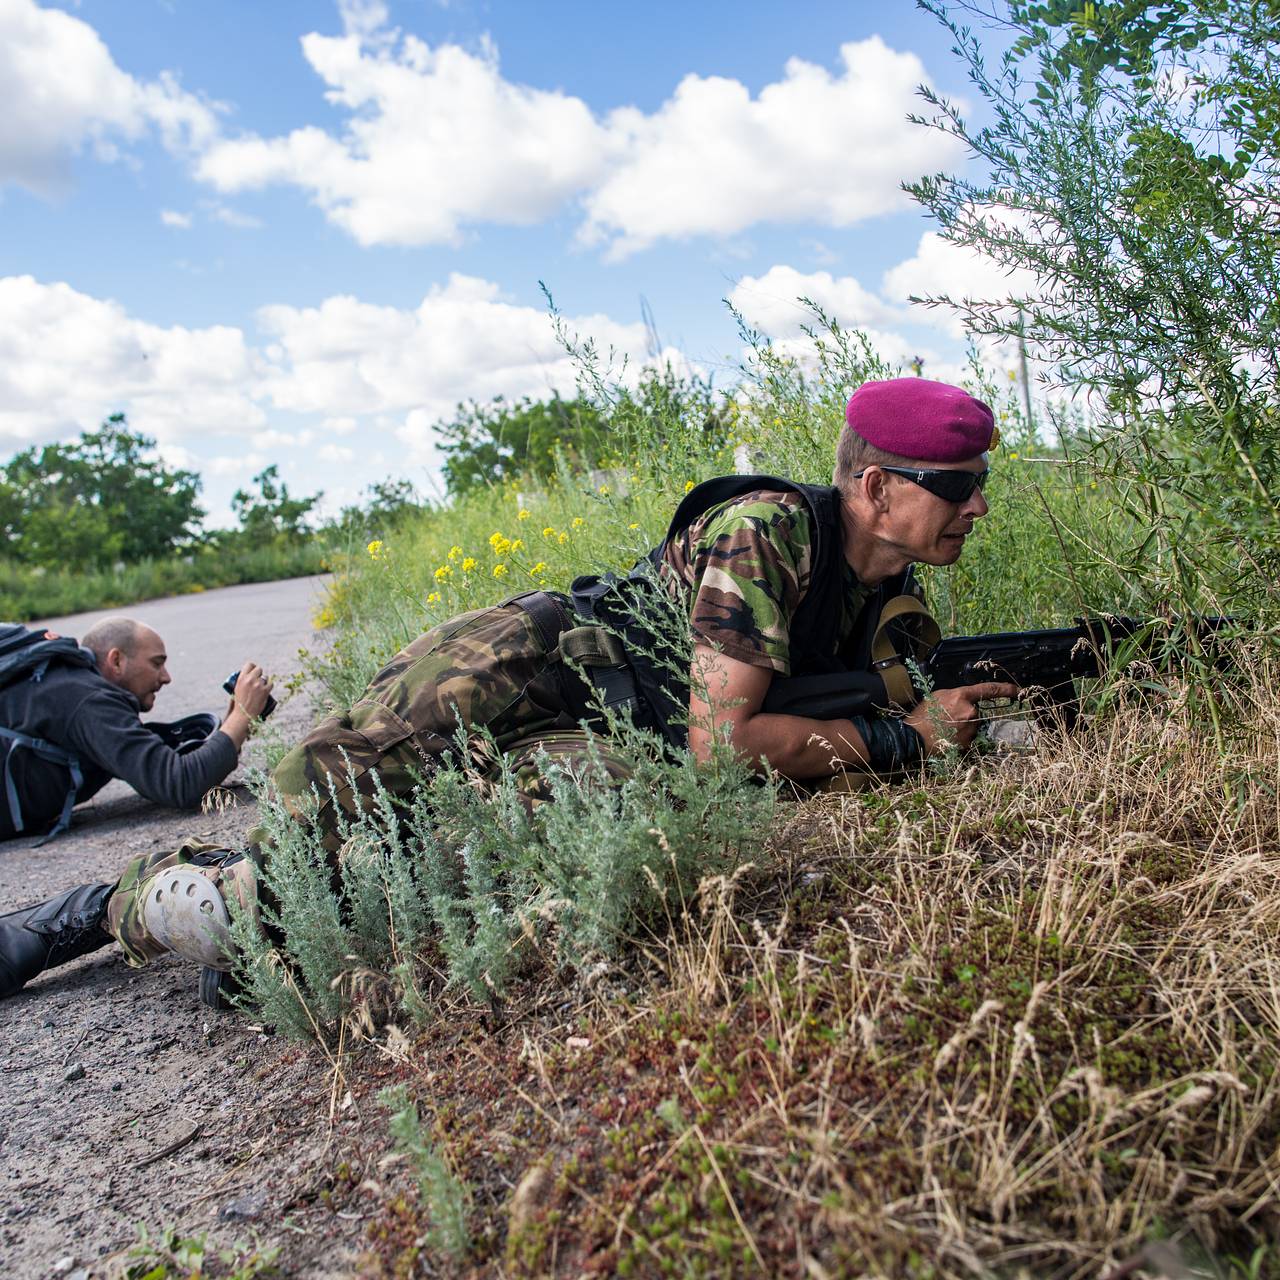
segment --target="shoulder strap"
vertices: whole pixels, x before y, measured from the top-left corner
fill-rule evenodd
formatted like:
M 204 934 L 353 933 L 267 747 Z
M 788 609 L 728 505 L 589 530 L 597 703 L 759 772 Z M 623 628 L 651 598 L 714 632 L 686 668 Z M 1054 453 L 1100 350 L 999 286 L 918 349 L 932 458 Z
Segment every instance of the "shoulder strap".
M 711 479 L 696 485 L 684 498 L 676 509 L 663 542 L 663 547 L 707 511 L 738 496 L 758 490 L 780 490 L 800 493 L 812 510 L 817 496 L 835 491 L 770 475 L 731 475 Z
M 6 800 L 15 835 L 23 831 L 25 824 L 20 800 L 12 774 L 12 758 L 15 748 L 25 748 L 42 760 L 68 768 L 71 782 L 56 824 L 36 845 L 43 845 L 69 827 L 72 813 L 83 779 L 79 758 L 73 753 L 48 741 L 0 725 L 0 739 L 5 740 L 3 778 Z

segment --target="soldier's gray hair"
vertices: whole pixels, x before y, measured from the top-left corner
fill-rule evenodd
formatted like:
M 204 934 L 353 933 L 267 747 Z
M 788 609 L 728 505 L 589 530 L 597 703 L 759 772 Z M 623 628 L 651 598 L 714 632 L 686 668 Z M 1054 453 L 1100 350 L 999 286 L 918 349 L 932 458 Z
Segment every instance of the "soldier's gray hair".
M 916 461 L 889 452 L 871 444 L 846 424 L 842 429 L 837 444 L 833 484 L 844 493 L 852 482 L 852 476 L 870 466 L 916 466 Z
M 80 640 L 81 646 L 90 650 L 101 666 L 111 649 L 118 649 L 127 657 L 131 657 L 136 649 L 141 624 L 134 620 L 123 616 L 110 616 L 93 625 Z

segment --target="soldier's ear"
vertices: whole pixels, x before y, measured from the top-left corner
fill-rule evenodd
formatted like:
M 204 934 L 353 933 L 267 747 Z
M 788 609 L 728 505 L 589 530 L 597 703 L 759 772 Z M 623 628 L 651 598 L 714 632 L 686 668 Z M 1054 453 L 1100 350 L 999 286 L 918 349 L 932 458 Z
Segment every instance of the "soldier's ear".
M 882 513 L 888 508 L 888 478 L 885 472 L 878 466 L 872 466 L 865 469 L 862 481 L 865 495 L 878 511 Z

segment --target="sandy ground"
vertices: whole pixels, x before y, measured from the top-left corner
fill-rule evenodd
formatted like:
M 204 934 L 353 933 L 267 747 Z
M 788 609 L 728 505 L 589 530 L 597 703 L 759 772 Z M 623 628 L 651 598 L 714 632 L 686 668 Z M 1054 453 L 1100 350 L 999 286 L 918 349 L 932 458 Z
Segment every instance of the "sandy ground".
M 359 1227 L 316 1201 L 344 1123 L 330 1124 L 328 1065 L 319 1053 L 266 1034 L 238 1014 L 214 1013 L 198 1001 L 196 968 L 178 959 L 131 971 L 113 946 L 44 975 L 0 1007 L 0 1276 L 98 1275 L 105 1258 L 135 1242 L 139 1223 L 241 1243 L 259 1235 L 283 1247 L 281 1260 L 292 1275 L 348 1275 L 350 1254 L 334 1236 L 354 1237 Z M 324 580 L 308 578 L 238 587 L 133 606 L 127 612 L 156 628 L 166 641 L 174 683 L 158 697 L 155 718 L 168 719 L 197 710 L 225 710 L 221 681 L 250 657 L 281 677 L 297 669 L 299 648 L 315 642 L 309 617 Z M 253 802 L 241 787 L 236 805 L 224 813 L 181 813 L 157 809 L 117 781 L 76 810 L 71 831 L 40 849 L 23 838 L 0 844 L 0 911 L 28 904 L 78 883 L 114 879 L 129 857 L 193 833 L 231 843 L 253 823 Z M 313 713 L 304 693 L 282 704 L 272 727 L 293 739 Z M 46 621 L 63 634 L 80 635 L 101 613 Z

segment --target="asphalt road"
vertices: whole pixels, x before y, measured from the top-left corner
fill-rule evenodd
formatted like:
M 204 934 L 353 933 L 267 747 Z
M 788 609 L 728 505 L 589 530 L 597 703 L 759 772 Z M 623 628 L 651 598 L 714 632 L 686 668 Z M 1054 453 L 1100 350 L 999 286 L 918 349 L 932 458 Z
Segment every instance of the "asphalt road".
M 98 621 L 113 614 L 125 614 L 155 629 L 166 641 L 172 684 L 160 693 L 152 716 L 168 720 L 200 710 L 224 710 L 227 700 L 218 688 L 226 676 L 252 658 L 274 673 L 290 673 L 296 666 L 297 650 L 315 639 L 310 617 L 328 578 L 323 575 L 266 583 L 257 583 L 145 602 L 124 608 L 47 619 L 29 626 L 42 625 L 61 634 L 79 637 Z
M 101 618 L 122 613 L 152 626 L 165 640 L 172 683 L 159 693 L 153 711 L 143 719 L 171 720 L 199 710 L 224 714 L 229 701 L 219 686 L 249 658 L 259 662 L 280 682 L 298 668 L 298 650 L 317 642 L 310 619 L 328 578 L 319 576 L 245 585 L 140 603 L 127 608 L 45 619 L 40 624 L 60 634 L 78 637 Z M 141 799 L 123 782 L 115 781 L 76 809 L 71 832 L 37 850 L 31 838 L 0 843 L 0 911 L 24 904 L 89 879 L 114 879 L 119 867 L 118 840 L 108 834 L 139 819 L 148 828 L 172 814 Z M 269 723 L 269 732 L 294 738 L 310 719 L 306 696 L 285 701 Z
M 256 1231 L 285 1231 L 289 1274 L 331 1274 L 288 1227 L 292 1205 L 313 1203 L 308 1190 L 328 1141 L 320 1104 L 299 1105 L 299 1093 L 324 1074 L 311 1055 L 291 1048 L 238 1014 L 215 1014 L 198 1002 L 196 967 L 173 956 L 132 971 L 114 945 L 36 978 L 21 994 L 0 1003 L 0 1276 L 97 1275 L 106 1258 L 137 1240 L 138 1223 L 234 1241 Z M 145 603 L 120 610 L 153 626 L 166 641 L 173 683 L 160 693 L 153 715 L 164 720 L 199 710 L 226 710 L 220 683 L 248 657 L 282 677 L 298 668 L 298 648 L 317 643 L 310 618 L 324 583 L 322 577 L 243 586 Z M 196 835 L 233 847 L 254 822 L 254 804 L 244 788 L 233 789 L 235 804 L 223 810 L 192 814 L 159 809 L 116 781 L 75 811 L 72 830 L 41 848 L 24 838 L 0 843 L 0 913 L 83 882 L 116 880 L 128 858 Z M 312 719 L 304 694 L 283 702 L 270 723 L 272 734 L 292 741 Z M 104 613 L 46 620 L 50 628 L 76 637 Z M 249 762 L 262 745 L 250 743 Z

